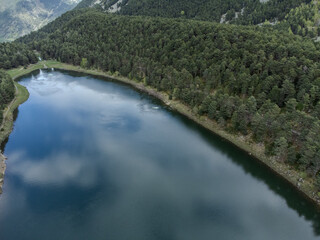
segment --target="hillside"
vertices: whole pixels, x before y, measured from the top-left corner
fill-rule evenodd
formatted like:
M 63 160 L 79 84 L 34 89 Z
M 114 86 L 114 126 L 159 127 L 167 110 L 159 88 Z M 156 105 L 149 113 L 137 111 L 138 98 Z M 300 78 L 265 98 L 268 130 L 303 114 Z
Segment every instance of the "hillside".
M 217 0 L 210 1 L 206 0 L 190 0 L 192 1 L 180 0 L 170 1 L 146 0 L 142 1 L 138 0 L 83 0 L 76 8 L 94 7 L 107 12 L 114 12 L 123 15 L 134 15 L 157 16 L 170 18 L 193 19 L 212 21 L 222 23 L 229 23 L 241 25 L 272 25 L 277 29 L 317 40 L 320 33 L 318 29 L 320 19 L 319 15 L 320 9 L 320 3 L 316 0 L 286 0 L 282 1 L 276 0 L 261 1 L 247 0 L 227 0 L 222 2 Z
M 56 18 L 66 11 L 70 10 L 75 7 L 80 0 L 38 0 L 34 1 L 26 0 L 16 0 L 12 1 L 4 0 L 0 0 L 0 41 L 8 41 L 13 40 L 32 31 L 36 30 L 40 28 Z
M 156 16 L 172 18 L 182 18 L 221 22 L 227 22 L 247 25 L 264 23 L 266 21 L 275 22 L 283 20 L 290 10 L 300 6 L 303 3 L 307 4 L 311 2 L 311 0 L 227 0 L 223 1 L 217 0 L 165 0 L 161 1 L 157 0 L 83 0 L 77 8 L 98 6 L 106 11 L 113 12 L 117 12 L 123 15 L 135 15 Z
M 132 17 L 107 14 L 94 10 L 84 10 L 68 12 L 42 29 L 19 40 L 40 52 L 44 58 L 58 60 L 87 68 L 94 68 L 135 79 L 169 94 L 171 98 L 179 100 L 190 107 L 196 113 L 207 116 L 217 122 L 227 131 L 245 136 L 265 146 L 265 153 L 269 156 L 292 165 L 318 180 L 315 184 L 320 187 L 320 138 L 319 134 L 320 128 L 320 70 L 320 45 L 292 34 L 274 31 L 270 29 L 251 26 L 240 26 L 179 19 L 168 19 L 144 17 Z
M 303 3 L 298 7 L 291 9 L 289 13 L 285 17 L 285 19 L 281 23 L 276 26 L 277 29 L 288 30 L 288 31 L 305 37 L 305 36 L 319 40 L 318 37 L 320 34 L 319 26 L 320 22 L 320 3 L 316 0 L 314 0 L 308 4 Z

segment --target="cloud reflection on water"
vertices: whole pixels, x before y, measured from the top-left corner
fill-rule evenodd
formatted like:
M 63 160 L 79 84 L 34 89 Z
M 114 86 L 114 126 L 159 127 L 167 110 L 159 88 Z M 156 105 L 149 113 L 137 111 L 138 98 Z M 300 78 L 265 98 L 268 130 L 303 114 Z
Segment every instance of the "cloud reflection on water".
M 230 160 L 231 156 L 204 139 L 198 132 L 187 127 L 163 109 L 153 109 L 154 104 L 130 89 L 106 82 L 97 81 L 89 77 L 76 78 L 57 72 L 48 74 L 44 72 L 30 81 L 23 82 L 30 90 L 31 96 L 28 102 L 23 105 L 16 126 L 23 126 L 14 131 L 6 149 L 9 157 L 8 164 L 8 178 L 4 195 L 0 200 L 0 236 L 23 236 L 30 239 L 162 239 L 189 240 L 198 239 L 244 239 L 248 240 L 281 239 L 315 239 L 308 223 L 294 211 L 287 207 L 284 199 L 270 190 L 265 182 L 256 179 Z M 27 146 L 24 141 L 31 136 L 22 129 L 33 129 L 44 132 L 39 141 L 31 138 Z M 38 123 L 23 119 L 29 113 L 38 118 Z M 17 221 L 24 232 L 20 234 L 12 231 Z M 46 133 L 50 141 L 41 140 Z M 40 122 L 47 122 L 53 125 L 48 127 Z M 42 154 L 32 154 L 37 150 Z M 244 158 L 238 150 L 238 156 Z M 28 217 L 19 219 L 23 215 Z

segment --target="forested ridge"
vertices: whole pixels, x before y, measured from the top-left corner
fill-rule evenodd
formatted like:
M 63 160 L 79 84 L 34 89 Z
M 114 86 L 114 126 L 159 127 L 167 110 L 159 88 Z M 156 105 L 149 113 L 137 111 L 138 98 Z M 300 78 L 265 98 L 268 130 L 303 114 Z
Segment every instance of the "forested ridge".
M 240 24 L 245 25 L 254 25 L 262 23 L 266 21 L 282 21 L 291 10 L 301 6 L 301 4 L 308 4 L 312 2 L 312 0 L 267 0 L 263 1 L 259 0 L 186 0 L 126 0 L 121 1 L 117 0 L 103 0 L 99 1 L 89 0 L 84 0 L 77 5 L 77 9 L 96 6 L 105 11 L 111 10 L 110 7 L 115 4 L 119 6 L 119 11 L 117 12 L 121 15 L 141 15 L 157 17 L 178 18 L 184 18 L 220 22 L 220 21 Z
M 119 7 L 117 13 L 121 15 L 143 15 L 147 16 L 172 18 L 191 19 L 220 22 L 221 23 L 228 23 L 242 25 L 263 25 L 268 26 L 269 23 L 277 29 L 307 37 L 315 38 L 320 35 L 320 31 L 318 27 L 320 20 L 320 3 L 316 0 L 270 0 L 266 1 L 254 0 L 227 0 L 223 1 L 217 0 L 145 0 L 126 0 L 122 1 L 116 0 L 103 0 L 98 2 L 91 0 L 84 0 L 76 7 L 79 9 L 87 7 L 95 7 L 104 11 L 110 11 L 115 10 L 111 7 L 115 4 Z
M 234 23 L 245 24 L 245 25 L 262 23 L 267 20 L 272 21 L 279 21 L 285 18 L 286 14 L 289 13 L 290 9 L 297 7 L 303 3 L 308 3 L 312 0 L 270 0 L 266 1 L 254 0 L 226 0 L 224 1 L 218 0 L 165 0 L 161 1 L 155 0 L 127 0 L 120 2 L 121 9 L 119 14 L 132 15 L 144 15 L 151 16 L 174 17 L 183 17 L 211 21 L 220 22 L 223 15 L 225 15 L 225 21 L 230 21 Z
M 208 116 L 219 123 L 226 131 L 251 136 L 255 142 L 264 144 L 267 155 L 274 156 L 280 161 L 284 161 L 314 177 L 316 183 L 320 188 L 320 120 L 320 46 L 316 43 L 291 34 L 253 26 L 248 27 L 180 19 L 118 16 L 104 13 L 94 10 L 83 10 L 67 13 L 61 18 L 39 31 L 18 40 L 40 52 L 45 59 L 54 59 L 88 68 L 96 68 L 143 82 L 169 94 L 171 98 L 178 99 L 192 108 L 195 113 Z
M 122 7 L 118 14 L 127 15 L 135 15 L 158 16 L 172 18 L 187 18 L 243 25 L 259 25 L 267 23 L 272 24 L 276 29 L 286 31 L 306 37 L 315 38 L 320 35 L 319 22 L 320 24 L 320 2 L 316 0 L 270 0 L 266 1 L 252 0 L 228 0 L 224 1 L 214 0 L 193 0 L 189 1 L 183 0 L 167 0 L 163 1 L 153 0 L 131 0 L 123 1 L 118 5 Z M 105 9 L 110 8 L 110 3 L 115 1 L 106 1 Z
M 320 35 L 319 22 L 320 24 L 320 3 L 316 0 L 314 0 L 308 4 L 303 3 L 298 7 L 291 9 L 289 13 L 285 17 L 281 23 L 276 25 L 276 29 L 288 30 L 288 31 L 305 37 L 309 37 L 314 38 Z

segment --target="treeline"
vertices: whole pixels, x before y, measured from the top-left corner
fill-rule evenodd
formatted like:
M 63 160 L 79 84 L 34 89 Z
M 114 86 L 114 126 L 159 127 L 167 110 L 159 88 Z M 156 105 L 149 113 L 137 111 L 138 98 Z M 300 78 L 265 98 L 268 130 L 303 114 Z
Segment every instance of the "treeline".
M 1 125 L 3 118 L 3 110 L 7 104 L 13 100 L 15 93 L 15 88 L 13 82 L 11 78 L 8 74 L 3 71 L 0 70 L 0 125 Z
M 285 17 L 285 18 L 281 23 L 276 25 L 276 29 L 286 30 L 293 33 L 306 37 L 314 38 L 320 35 L 319 23 L 320 19 L 320 2 L 315 0 L 307 4 L 303 3 L 298 7 L 291 9 L 289 13 Z
M 24 44 L 10 43 L 0 43 L 0 69 L 6 69 L 15 68 L 19 66 L 26 66 L 32 63 L 37 63 L 38 59 L 35 53 L 26 46 Z
M 320 72 L 320 49 L 319 45 L 295 35 L 281 33 L 267 28 L 238 26 L 186 20 L 108 15 L 92 10 L 80 11 L 75 17 L 70 17 L 72 13 L 65 14 L 61 19 L 36 33 L 33 33 L 19 40 L 42 53 L 43 57 L 90 68 L 95 68 L 126 76 L 154 87 L 169 94 L 171 98 L 180 100 L 192 108 L 195 113 L 206 115 L 215 120 L 228 131 L 251 136 L 254 141 L 264 144 L 267 154 L 289 163 L 319 180 L 317 185 L 320 187 Z
M 126 15 L 134 15 L 157 16 L 171 18 L 181 18 L 194 19 L 241 25 L 260 25 L 266 23 L 272 24 L 275 29 L 285 31 L 305 37 L 315 38 L 320 35 L 319 20 L 320 22 L 320 3 L 316 0 L 270 0 L 266 1 L 254 0 L 227 0 L 223 1 L 215 0 L 166 0 L 162 1 L 154 0 L 130 0 L 132 1 L 124 0 L 119 4 L 121 7 L 119 14 Z M 106 1 L 104 4 L 106 10 L 110 5 L 110 1 Z
M 124 0 L 120 5 L 121 7 L 120 14 L 127 15 L 139 15 L 181 18 L 190 18 L 202 20 L 219 22 L 224 21 L 245 25 L 258 24 L 268 21 L 282 21 L 292 8 L 296 8 L 302 3 L 308 3 L 312 0 L 270 0 L 266 1 L 254 0 L 185 0 L 142 0 Z M 107 3 L 111 1 L 106 1 Z
M 318 27 L 320 18 L 320 3 L 316 0 L 267 0 L 263 1 L 259 0 L 227 0 L 223 1 L 217 0 L 164 0 L 160 1 L 156 0 L 124 0 L 118 3 L 120 10 L 117 14 L 124 15 L 136 15 L 157 17 L 176 18 L 201 20 L 235 24 L 240 25 L 253 25 L 272 24 L 275 29 L 296 34 L 301 36 L 314 38 L 320 35 L 320 31 Z M 112 5 L 118 2 L 118 0 L 101 0 L 98 4 L 93 0 L 84 0 L 76 7 L 79 9 L 93 6 L 103 11 L 109 10 Z
M 262 23 L 266 21 L 274 22 L 275 23 L 284 20 L 286 16 L 290 11 L 290 10 L 300 6 L 303 3 L 308 4 L 313 0 L 271 0 L 263 1 L 257 0 L 259 1 L 253 1 L 244 8 L 243 14 L 238 14 L 238 18 L 234 18 L 229 22 L 234 23 L 247 25 L 254 24 L 254 25 Z M 228 11 L 228 14 L 232 16 L 233 12 Z

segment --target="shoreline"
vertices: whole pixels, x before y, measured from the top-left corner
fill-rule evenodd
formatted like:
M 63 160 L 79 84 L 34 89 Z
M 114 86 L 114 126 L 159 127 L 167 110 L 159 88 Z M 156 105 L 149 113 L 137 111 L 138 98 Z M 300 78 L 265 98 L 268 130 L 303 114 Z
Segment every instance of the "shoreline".
M 5 111 L 3 121 L 1 124 L 1 128 L 4 129 L 0 131 L 0 144 L 2 144 L 5 139 L 8 138 L 12 131 L 14 122 L 13 121 L 13 112 L 23 103 L 29 98 L 29 93 L 25 87 L 21 85 L 14 81 L 15 79 L 16 78 L 11 78 L 14 82 L 16 90 L 14 99 L 8 104 L 6 108 L 7 108 L 6 113 Z M 0 194 L 2 193 L 2 189 L 4 181 L 6 167 L 6 163 L 5 162 L 7 158 L 5 157 L 1 151 L 0 152 Z
M 220 125 L 206 116 L 201 116 L 197 114 L 193 113 L 192 109 L 189 107 L 176 100 L 169 100 L 169 97 L 167 93 L 161 92 L 149 86 L 145 86 L 143 83 L 135 81 L 125 77 L 115 76 L 103 71 L 97 70 L 84 69 L 79 66 L 75 66 L 55 61 L 44 61 L 31 66 L 27 69 L 20 69 L 20 73 L 15 70 L 8 71 L 11 76 L 15 79 L 39 69 L 46 68 L 52 68 L 89 74 L 95 76 L 106 77 L 115 81 L 127 84 L 160 100 L 169 107 L 197 123 L 211 132 L 246 152 L 248 155 L 261 163 L 290 184 L 300 193 L 313 203 L 320 209 L 320 198 L 313 186 L 313 180 L 310 178 L 306 178 L 304 173 L 298 171 L 289 165 L 278 161 L 274 157 L 269 157 L 264 154 L 264 148 L 261 144 L 253 143 L 249 136 L 243 136 L 239 134 L 235 135 L 231 134 L 220 128 Z

